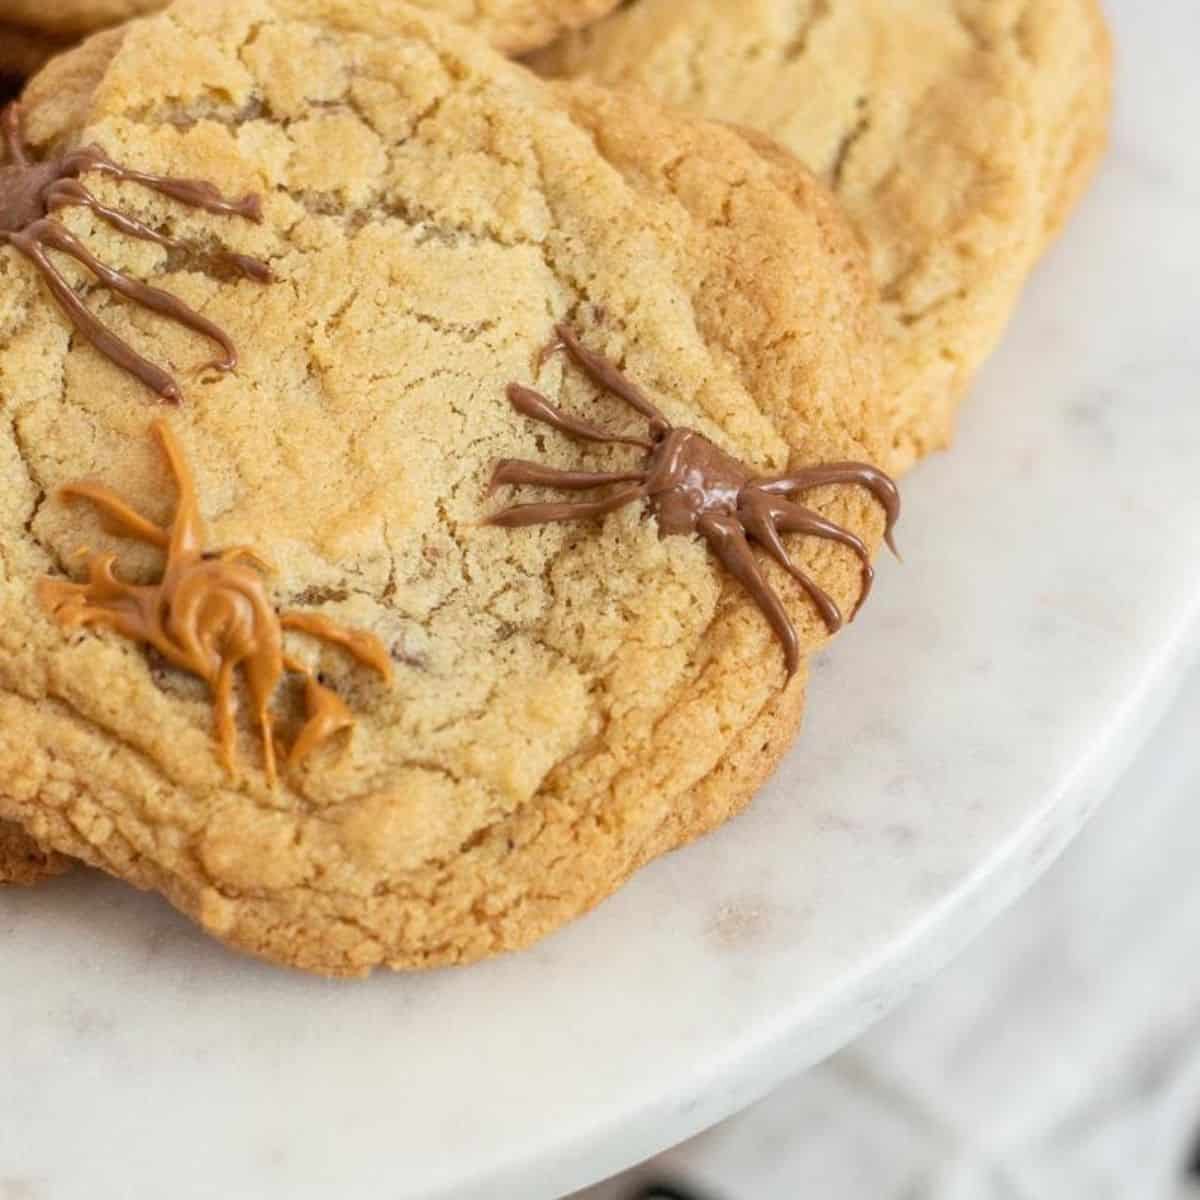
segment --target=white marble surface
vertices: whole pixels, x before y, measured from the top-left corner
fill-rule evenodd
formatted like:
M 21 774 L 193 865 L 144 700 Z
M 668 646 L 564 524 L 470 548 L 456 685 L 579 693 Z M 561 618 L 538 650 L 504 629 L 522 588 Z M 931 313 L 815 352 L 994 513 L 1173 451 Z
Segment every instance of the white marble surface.
M 1200 32 L 1194 0 L 1113 4 L 1123 48 L 1124 92 L 1117 152 L 1082 215 L 1037 278 L 1007 346 L 981 384 L 966 416 L 958 453 L 925 467 L 908 485 L 904 567 L 887 568 L 871 609 L 815 672 L 811 718 L 799 747 L 750 812 L 724 832 L 653 867 L 594 915 L 525 956 L 464 971 L 338 987 L 231 958 L 154 900 L 81 876 L 43 893 L 0 896 L 0 1199 L 97 1200 L 170 1193 L 175 1200 L 228 1196 L 413 1200 L 553 1200 L 710 1125 L 833 1050 L 886 1011 L 1027 887 L 1077 830 L 1159 716 L 1200 639 L 1200 235 L 1200 161 L 1193 127 L 1200 104 L 1193 59 Z
M 1194 958 L 1200 935 L 1200 740 L 1200 669 L 1194 669 L 1177 703 L 1085 832 L 1028 894 L 969 948 L 879 1025 L 830 1060 L 798 1076 L 751 1109 L 625 1175 L 577 1194 L 571 1200 L 629 1200 L 651 1182 L 673 1181 L 690 1196 L 736 1200 L 1180 1200 L 1200 1200 L 1200 1184 L 1185 1190 L 1185 1168 L 1200 1141 L 1200 978 Z

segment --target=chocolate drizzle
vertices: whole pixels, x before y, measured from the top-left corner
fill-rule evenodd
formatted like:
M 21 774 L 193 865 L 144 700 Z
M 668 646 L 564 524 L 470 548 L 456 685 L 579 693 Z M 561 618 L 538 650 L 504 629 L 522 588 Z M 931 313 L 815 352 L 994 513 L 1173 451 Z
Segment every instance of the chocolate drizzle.
M 160 421 L 152 426 L 179 489 L 176 515 L 165 529 L 141 515 L 105 486 L 79 482 L 62 489 L 64 500 L 84 500 L 96 508 L 106 531 L 157 547 L 167 555 L 162 580 L 152 587 L 127 584 L 116 578 L 114 555 L 91 555 L 87 583 L 42 578 L 37 593 L 44 610 L 64 628 L 102 627 L 154 648 L 170 665 L 206 680 L 213 697 L 216 733 L 222 760 L 231 773 L 237 769 L 234 680 L 241 669 L 260 733 L 267 775 L 273 787 L 277 778 L 271 700 L 286 670 L 304 678 L 307 719 L 291 750 L 288 762 L 298 764 L 336 733 L 355 724 L 347 704 L 321 683 L 304 663 L 284 651 L 282 634 L 288 629 L 339 647 L 388 681 L 392 673 L 390 657 L 382 643 L 369 633 L 343 629 L 320 614 L 287 612 L 277 615 L 267 593 L 262 573 L 271 567 L 248 546 L 213 553 L 204 551 L 206 536 L 191 471 L 167 423 Z
M 182 394 L 169 372 L 145 359 L 94 316 L 50 258 L 50 251 L 61 252 L 87 269 L 103 287 L 204 336 L 218 345 L 222 353 L 208 365 L 222 371 L 232 371 L 239 361 L 235 344 L 225 331 L 170 293 L 135 280 L 101 263 L 53 214 L 66 207 L 83 206 L 122 233 L 172 249 L 187 249 L 187 245 L 97 200 L 79 179 L 92 171 L 139 184 L 184 205 L 222 216 L 236 216 L 256 222 L 261 220 L 261 202 L 255 195 L 228 201 L 211 183 L 148 174 L 115 164 L 98 146 L 87 146 L 39 163 L 30 159 L 23 136 L 19 105 L 5 107 L 0 122 L 8 160 L 0 169 L 0 239 L 14 246 L 37 267 L 55 300 L 79 332 L 102 354 L 170 403 L 179 403 Z M 218 263 L 232 273 L 264 284 L 272 279 L 269 266 L 248 256 L 222 252 Z
M 509 400 L 518 412 L 580 441 L 636 446 L 647 454 L 642 467 L 622 472 L 564 471 L 527 461 L 504 460 L 496 468 L 492 485 L 537 486 L 578 492 L 611 485 L 617 488 L 599 500 L 526 504 L 508 508 L 490 517 L 490 523 L 511 528 L 605 516 L 635 502 L 648 501 L 663 535 L 701 535 L 723 566 L 746 588 L 782 643 L 789 673 L 794 675 L 800 664 L 800 640 L 793 621 L 761 570 L 750 544 L 757 543 L 797 581 L 812 600 L 832 633 L 845 623 L 837 603 L 813 579 L 792 562 L 781 536 L 790 533 L 821 537 L 848 547 L 861 560 L 862 590 L 852 619 L 869 595 L 874 577 L 869 551 L 861 539 L 796 501 L 795 497 L 814 488 L 840 483 L 868 488 L 886 512 L 886 540 L 894 552 L 893 532 L 901 508 L 896 483 L 873 465 L 849 462 L 819 465 L 777 476 L 761 477 L 695 430 L 673 427 L 653 403 L 613 363 L 583 346 L 571 328 L 561 324 L 548 354 L 562 349 L 595 384 L 624 400 L 649 422 L 647 438 L 619 436 L 563 411 L 539 393 L 517 384 L 509 385 Z

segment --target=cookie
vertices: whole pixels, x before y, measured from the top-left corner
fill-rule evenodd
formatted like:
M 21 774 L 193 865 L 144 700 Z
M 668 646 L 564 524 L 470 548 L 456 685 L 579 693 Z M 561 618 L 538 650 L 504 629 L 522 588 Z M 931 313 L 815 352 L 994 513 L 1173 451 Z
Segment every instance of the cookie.
M 7 102 L 19 93 L 26 79 L 57 53 L 68 46 L 69 42 L 24 29 L 0 24 L 0 104 Z M 28 886 L 67 870 L 68 862 L 59 856 L 43 852 L 16 826 L 0 821 L 0 886 L 12 884 Z
M 113 333 L 179 380 L 180 403 L 164 410 L 147 383 L 77 337 L 23 256 L 5 250 L 0 323 L 0 564 L 0 817 L 21 821 L 50 846 L 166 896 L 225 942 L 279 962 L 333 975 L 461 963 L 527 945 L 602 900 L 643 863 L 723 822 L 747 802 L 796 731 L 804 695 L 804 657 L 830 633 L 822 593 L 848 618 L 869 581 L 853 538 L 876 550 L 888 516 L 866 473 L 823 487 L 813 468 L 875 462 L 886 446 L 878 401 L 881 343 L 869 274 L 853 235 L 826 191 L 794 162 L 768 162 L 733 131 L 585 84 L 548 85 L 443 19 L 399 4 L 382 9 L 325 0 L 180 0 L 169 12 L 93 40 L 43 71 L 27 92 L 26 138 L 42 160 L 94 143 L 113 161 L 163 176 L 210 181 L 226 196 L 262 195 L 260 221 L 193 211 L 168 194 L 94 173 L 80 180 L 99 200 L 193 248 L 214 245 L 267 262 L 276 283 L 237 278 L 110 226 L 84 207 L 57 216 L 101 260 L 182 299 L 224 330 L 241 355 L 236 372 L 200 368 L 205 338 L 91 287 L 80 293 Z M 505 527 L 513 505 L 614 499 L 613 484 L 580 493 L 503 476 L 517 460 L 548 471 L 623 473 L 645 491 L 601 516 Z M 729 573 L 707 538 L 679 530 L 691 486 L 731 474 L 748 496 L 746 553 Z M 825 533 L 782 537 L 791 572 L 773 562 L 762 504 L 806 505 Z M 708 441 L 692 482 L 659 478 L 663 423 Z M 286 622 L 296 614 L 388 650 L 392 674 Z M 786 655 L 756 571 L 796 632 L 797 672 Z M 206 676 L 190 654 L 218 646 Z M 338 702 L 312 706 L 313 680 Z
M 535 59 L 535 66 L 549 76 L 590 78 L 609 85 L 642 86 L 672 105 L 766 133 L 818 172 L 836 192 L 867 248 L 881 295 L 887 361 L 884 386 L 894 435 L 893 471 L 950 442 L 957 405 L 978 368 L 997 345 L 1026 277 L 1082 193 L 1104 149 L 1110 102 L 1111 57 L 1108 36 L 1095 0 L 636 0 L 611 18 L 568 38 Z
M 0 23 L 0 85 L 8 95 L 15 94 L 27 79 L 55 55 L 71 47 L 73 41 L 67 37 L 57 37 L 41 30 Z
M 29 886 L 65 872 L 71 866 L 68 860 L 51 852 L 44 851 L 17 826 L 0 821 L 0 886 Z
M 489 38 L 497 48 L 517 55 L 545 45 L 566 32 L 578 29 L 614 10 L 620 0 L 416 0 L 419 6 L 468 24 Z M 167 0 L 0 0 L 0 21 L 62 36 L 79 36 L 166 8 Z M 352 0 L 344 6 L 351 13 L 356 6 L 386 12 L 389 0 Z

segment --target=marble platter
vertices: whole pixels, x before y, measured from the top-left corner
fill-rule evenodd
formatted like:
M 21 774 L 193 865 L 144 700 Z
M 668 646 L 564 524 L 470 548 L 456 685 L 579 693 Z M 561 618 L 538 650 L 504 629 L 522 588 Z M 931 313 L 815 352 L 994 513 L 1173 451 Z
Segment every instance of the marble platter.
M 924 466 L 908 483 L 902 566 L 889 566 L 861 624 L 818 663 L 802 741 L 749 813 L 718 835 L 649 869 L 597 913 L 526 955 L 462 971 L 334 986 L 230 956 L 157 901 L 85 873 L 41 891 L 0 895 L 0 1196 L 5 1200 L 101 1200 L 169 1194 L 175 1199 L 553 1200 L 710 1125 L 846 1042 L 954 953 L 1036 877 L 1079 828 L 1153 726 L 1200 641 L 1200 243 L 1200 161 L 1192 134 L 1200 97 L 1191 59 L 1200 24 L 1191 0 L 1165 0 L 1150 11 L 1130 0 L 1114 5 L 1128 77 L 1116 151 L 1098 188 L 1035 282 L 1010 339 L 967 409 L 957 453 Z

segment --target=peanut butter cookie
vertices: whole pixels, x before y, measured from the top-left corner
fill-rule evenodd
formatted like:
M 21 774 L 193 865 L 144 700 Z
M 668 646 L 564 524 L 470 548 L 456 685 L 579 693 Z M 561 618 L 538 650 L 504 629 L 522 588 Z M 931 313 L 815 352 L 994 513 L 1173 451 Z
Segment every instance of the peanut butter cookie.
M 617 14 L 543 52 L 534 64 L 549 76 L 586 77 L 610 85 L 640 85 L 666 101 L 710 118 L 737 123 L 769 135 L 819 173 L 836 192 L 867 248 L 881 295 L 886 344 L 885 385 L 894 439 L 893 470 L 902 470 L 950 440 L 956 406 L 979 366 L 995 347 L 1035 261 L 1082 193 L 1105 147 L 1111 75 L 1109 40 L 1097 0 L 633 0 Z
M 33 74 L 53 56 L 71 47 L 73 43 L 69 37 L 58 37 L 39 29 L 27 28 L 0 22 L 0 84 L 9 92 L 15 93 L 27 78 Z
M 166 12 L 93 39 L 44 70 L 25 96 L 29 161 L 62 165 L 85 146 L 138 177 L 93 170 L 77 180 L 121 224 L 78 202 L 51 216 L 111 269 L 181 300 L 224 332 L 240 356 L 236 371 L 199 366 L 206 337 L 79 275 L 78 294 L 112 335 L 179 383 L 173 407 L 133 364 L 81 337 L 21 253 L 0 250 L 0 817 L 20 821 L 49 846 L 164 895 L 232 946 L 331 976 L 464 962 L 527 945 L 600 901 L 646 861 L 720 824 L 745 804 L 786 747 L 801 717 L 805 656 L 858 606 L 896 498 L 873 464 L 885 450 L 876 305 L 862 253 L 831 198 L 797 163 L 763 158 L 734 131 L 585 84 L 547 84 L 443 18 L 410 7 L 325 0 L 181 0 Z M 181 204 L 181 180 L 262 201 L 255 220 Z M 274 283 L 228 270 L 230 252 L 266 264 Z M 169 244 L 132 234 L 129 222 L 170 233 Z
M 26 79 L 70 43 L 42 33 L 0 24 L 0 104 L 19 93 Z M 0 885 L 29 885 L 67 870 L 68 861 L 57 855 L 41 851 L 19 827 L 5 822 L 0 822 Z
M 414 0 L 419 7 L 444 14 L 472 27 L 487 37 L 498 48 L 514 55 L 543 46 L 567 31 L 578 29 L 612 11 L 620 0 Z M 166 8 L 167 0 L 0 0 L 0 21 L 58 35 L 79 36 Z M 349 11 L 357 6 L 385 13 L 391 0 L 351 0 L 343 6 Z

